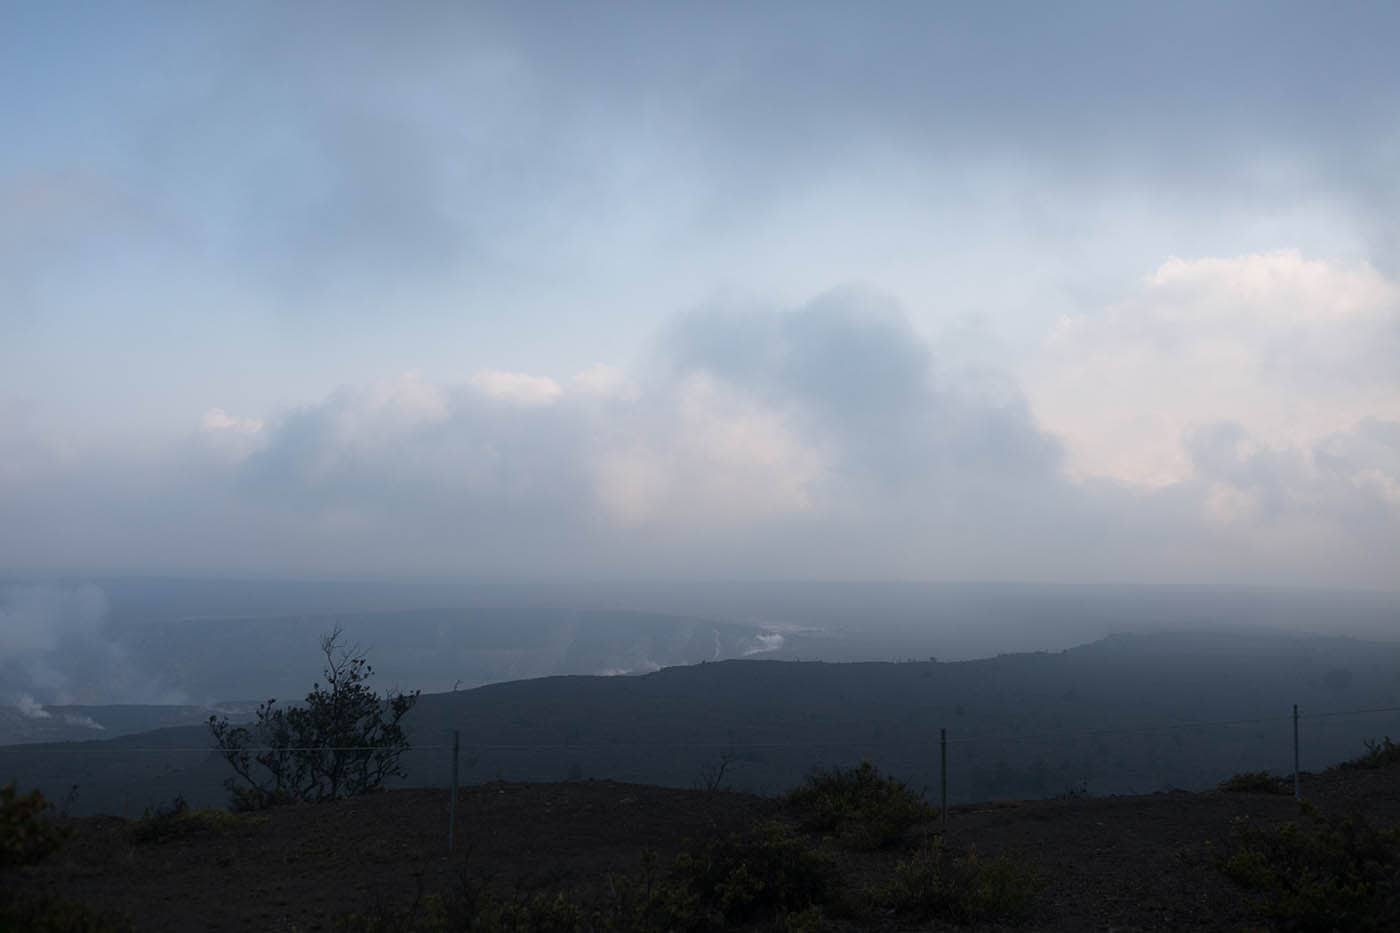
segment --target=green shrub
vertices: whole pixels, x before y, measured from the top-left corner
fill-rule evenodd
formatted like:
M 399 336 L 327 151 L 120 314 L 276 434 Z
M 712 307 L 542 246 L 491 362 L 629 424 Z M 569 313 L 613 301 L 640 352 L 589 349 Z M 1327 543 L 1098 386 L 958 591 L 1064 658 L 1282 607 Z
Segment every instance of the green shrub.
M 1360 816 L 1340 818 L 1320 815 L 1314 808 L 1304 804 L 1302 822 L 1291 822 L 1275 829 L 1259 828 L 1244 820 L 1236 825 L 1234 850 L 1219 866 L 1236 883 L 1263 896 L 1258 906 L 1262 913 L 1285 927 L 1298 930 L 1386 930 L 1400 928 L 1400 831 L 1375 829 Z
M 872 899 L 877 905 L 913 920 L 959 923 L 1020 920 L 1028 914 L 1034 898 L 1044 885 L 1033 869 L 1007 856 L 985 859 L 971 848 L 958 857 L 949 857 L 941 837 L 936 837 L 909 858 L 898 863 L 890 881 L 873 889 Z
M 870 762 L 863 762 L 859 767 L 852 769 L 833 768 L 814 771 L 801 786 L 787 796 L 788 803 L 801 813 L 803 825 L 810 830 L 834 834 L 843 845 L 851 848 L 869 850 L 887 847 L 900 840 L 907 831 L 933 818 L 937 813 L 918 794 L 896 779 L 882 775 Z
M 606 891 L 596 913 L 597 927 L 626 933 L 665 929 L 672 930 L 689 930 L 701 928 L 702 919 L 698 896 L 673 878 L 663 875 L 658 868 L 655 853 L 649 851 L 643 854 L 641 871 L 630 875 L 610 875 L 607 880 Z
M 176 838 L 202 833 L 222 833 L 252 826 L 264 821 L 266 817 L 249 816 L 216 809 L 191 809 L 182 796 L 178 796 L 168 804 L 162 804 L 153 809 L 146 808 L 141 819 L 132 824 L 129 832 L 133 842 L 139 844 L 153 844 Z
M 13 783 L 0 787 L 0 869 L 33 864 L 59 848 L 68 835 L 47 816 L 51 806 L 37 790 L 24 795 L 19 794 Z
M 779 824 L 769 823 L 750 833 L 709 840 L 679 857 L 672 876 L 695 901 L 699 910 L 723 926 L 805 910 L 829 898 L 834 879 L 834 867 L 829 858 Z
M 834 925 L 830 922 L 824 909 L 817 904 L 801 910 L 783 915 L 777 923 L 777 929 L 784 933 L 822 933 L 834 929 Z
M 572 933 L 592 929 L 588 910 L 561 892 L 553 894 L 540 893 L 520 896 L 483 898 L 471 914 L 468 924 L 457 928 L 488 933 Z
M 1217 785 L 1221 791 L 1237 793 L 1252 793 L 1281 794 L 1288 793 L 1290 788 L 1285 780 L 1266 771 L 1239 772 Z

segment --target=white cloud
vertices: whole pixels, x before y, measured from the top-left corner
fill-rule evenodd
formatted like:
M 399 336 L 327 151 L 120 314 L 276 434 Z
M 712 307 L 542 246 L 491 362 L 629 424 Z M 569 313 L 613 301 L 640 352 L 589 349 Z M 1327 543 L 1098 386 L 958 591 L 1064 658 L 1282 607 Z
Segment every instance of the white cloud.
M 1232 258 L 1170 259 L 1144 280 L 1137 293 L 1101 313 L 1062 318 L 1027 375 L 1027 390 L 1040 423 L 1067 441 L 1072 472 L 1082 476 L 1105 476 L 1140 485 L 1162 486 L 1190 479 L 1196 470 L 1183 442 L 1195 428 L 1222 420 L 1242 425 L 1252 439 L 1265 445 L 1302 450 L 1367 418 L 1400 419 L 1400 289 L 1367 264 L 1307 259 L 1294 250 Z
M 485 370 L 474 373 L 469 382 L 475 389 L 494 399 L 524 406 L 539 406 L 552 404 L 560 399 L 563 394 L 562 388 L 551 378 L 498 370 Z
M 227 432 L 245 435 L 252 435 L 261 432 L 265 423 L 259 418 L 241 418 L 230 416 L 221 407 L 208 410 L 202 417 L 200 425 L 202 430 L 208 433 Z
M 640 391 L 637 385 L 621 370 L 605 364 L 598 363 L 576 374 L 571 383 L 571 388 L 585 395 L 605 399 L 619 399 L 633 401 L 637 399 Z
M 0 560 L 32 568 L 105 567 L 119 553 L 122 571 L 174 568 L 184 572 L 552 577 L 823 577 L 1392 583 L 1400 534 L 1400 417 L 1352 417 L 1395 386 L 1391 370 L 1368 359 L 1351 328 L 1359 320 L 1381 343 L 1391 312 L 1362 266 L 1331 314 L 1308 308 L 1268 309 L 1295 282 L 1349 273 L 1284 254 L 1231 265 L 1168 265 L 1131 300 L 1060 330 L 1061 351 L 1083 345 L 1088 376 L 1065 369 L 1075 361 L 1046 354 L 1038 386 L 1063 389 L 1076 376 L 1102 389 L 1063 409 L 1080 482 L 1066 481 L 1058 442 L 1034 419 L 1014 380 L 968 371 L 952 348 L 926 340 L 889 304 L 847 289 L 787 311 L 696 312 L 663 333 L 638 375 L 595 367 L 563 388 L 549 377 L 500 372 L 459 384 L 438 384 L 416 374 L 338 390 L 296 408 L 255 417 L 210 411 L 200 435 L 258 441 L 246 456 L 213 461 L 177 447 L 135 461 L 109 456 L 82 458 L 11 495 L 0 489 Z M 1164 445 L 1149 431 L 1145 451 L 1175 458 L 1176 470 L 1154 486 L 1093 458 L 1095 442 L 1144 412 L 1177 420 Z M 1329 371 L 1325 355 L 1294 353 L 1293 368 L 1259 362 L 1277 318 L 1331 321 L 1357 365 Z M 1265 391 L 1191 395 L 1188 374 L 1214 376 L 1222 353 L 1268 383 Z M 1296 435 L 1269 429 L 1291 398 L 1337 414 Z M 42 646 L 22 686 L 44 699 Z
M 229 461 L 240 461 L 261 447 L 266 440 L 264 420 L 258 418 L 230 416 L 223 408 L 214 408 L 205 412 L 200 421 L 200 433 L 207 449 L 217 456 Z
M 364 400 L 365 406 L 375 416 L 405 424 L 412 425 L 437 422 L 448 417 L 449 406 L 445 391 L 441 388 L 424 381 L 418 371 L 410 371 L 393 380 L 382 381 L 371 387 Z
M 699 527 L 752 524 L 777 515 L 812 510 L 817 488 L 827 468 L 824 456 L 813 443 L 804 440 L 780 412 L 757 402 L 703 374 L 692 374 L 675 386 L 660 417 L 629 423 L 622 431 L 608 430 L 605 446 L 592 457 L 596 496 L 608 517 L 626 526 L 655 521 Z

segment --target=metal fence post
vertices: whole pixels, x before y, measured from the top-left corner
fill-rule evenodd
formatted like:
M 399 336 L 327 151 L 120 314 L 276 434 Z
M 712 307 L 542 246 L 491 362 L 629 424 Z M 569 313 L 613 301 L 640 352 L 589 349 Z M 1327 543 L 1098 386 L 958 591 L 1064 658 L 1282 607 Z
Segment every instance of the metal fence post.
M 941 798 L 940 815 L 942 831 L 946 836 L 947 822 L 947 800 L 948 796 L 947 779 L 947 728 L 940 728 L 940 790 Z
M 454 850 L 456 817 L 459 777 L 459 763 L 460 731 L 453 729 L 451 794 L 448 839 L 448 851 L 450 855 Z
M 1299 710 L 1298 705 L 1294 703 L 1292 716 L 1293 730 L 1293 779 L 1295 800 L 1301 801 L 1300 772 L 1299 733 Z

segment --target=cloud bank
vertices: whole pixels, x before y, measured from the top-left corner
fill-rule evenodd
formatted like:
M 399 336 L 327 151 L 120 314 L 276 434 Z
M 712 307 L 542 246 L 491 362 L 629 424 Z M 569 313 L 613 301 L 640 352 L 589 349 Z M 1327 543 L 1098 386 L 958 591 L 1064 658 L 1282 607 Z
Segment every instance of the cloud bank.
M 1238 422 L 1258 444 L 1294 450 L 1312 447 L 1369 419 L 1395 419 L 1400 409 L 1400 289 L 1367 264 L 1306 259 L 1295 250 L 1223 259 L 1167 260 L 1132 295 L 1102 312 L 1061 318 L 1027 381 L 1043 424 L 1068 440 L 1074 472 L 1151 485 L 1165 485 L 1189 479 L 1198 468 L 1186 435 L 1209 422 Z
M 206 573 L 540 579 L 585 577 L 987 579 L 1285 582 L 1392 587 L 1400 529 L 1400 323 L 1395 284 L 1365 263 L 1334 263 L 1283 252 L 1223 259 L 1168 260 L 1115 303 L 1060 322 L 1020 376 L 959 356 L 957 343 L 920 333 L 897 302 L 868 289 L 841 288 L 789 309 L 714 304 L 671 319 L 639 366 L 624 370 L 601 364 L 571 376 L 495 369 L 434 381 L 417 373 L 337 390 L 318 400 L 276 411 L 192 413 L 190 434 L 151 449 L 64 456 L 7 434 L 21 449 L 0 479 L 1 562 L 24 571 L 78 572 L 162 569 Z

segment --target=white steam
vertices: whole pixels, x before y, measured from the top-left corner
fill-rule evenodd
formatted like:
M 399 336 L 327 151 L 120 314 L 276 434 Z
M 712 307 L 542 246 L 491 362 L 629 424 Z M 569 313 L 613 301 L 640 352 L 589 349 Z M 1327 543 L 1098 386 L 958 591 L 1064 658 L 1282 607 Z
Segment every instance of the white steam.
M 74 726 L 105 731 L 105 727 L 90 717 L 85 715 L 73 714 L 65 714 L 62 718 L 65 723 Z
M 51 714 L 47 712 L 41 704 L 28 694 L 20 694 L 15 705 L 22 717 L 30 719 L 51 719 Z
M 17 696 L 20 713 L 31 719 L 51 717 L 45 706 L 121 702 L 169 702 L 173 698 L 156 690 L 155 681 L 137 666 L 108 623 L 108 602 L 103 589 L 93 585 L 30 584 L 0 587 L 0 696 Z M 99 729 L 99 724 L 78 716 L 70 724 Z
M 742 656 L 746 657 L 778 651 L 784 646 L 785 638 L 781 633 L 773 632 L 764 632 L 755 636 L 757 644 L 745 649 Z

